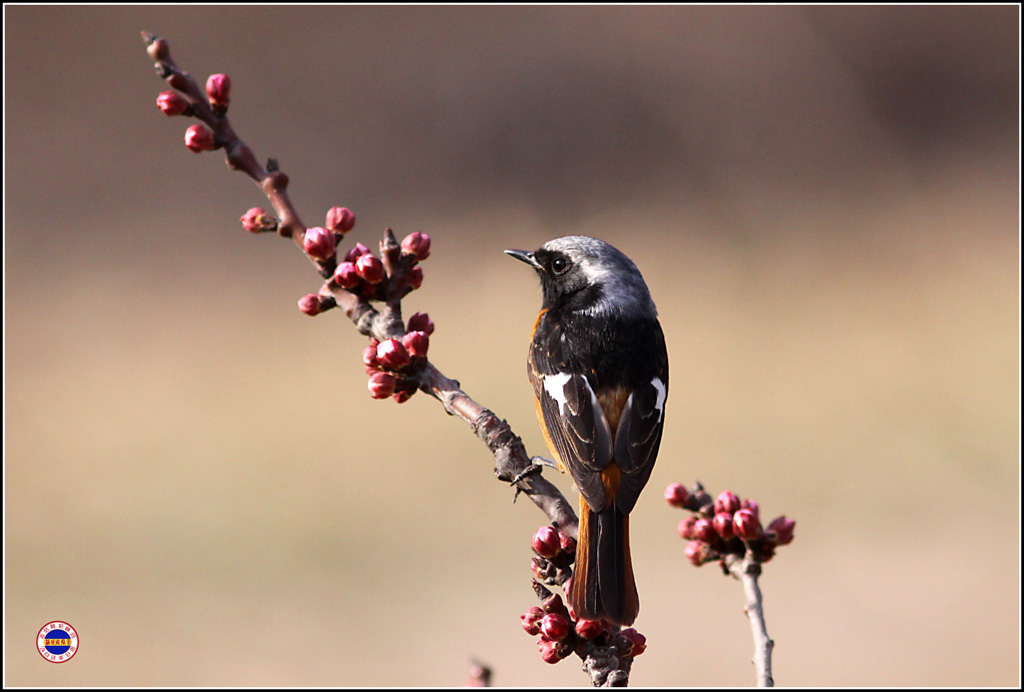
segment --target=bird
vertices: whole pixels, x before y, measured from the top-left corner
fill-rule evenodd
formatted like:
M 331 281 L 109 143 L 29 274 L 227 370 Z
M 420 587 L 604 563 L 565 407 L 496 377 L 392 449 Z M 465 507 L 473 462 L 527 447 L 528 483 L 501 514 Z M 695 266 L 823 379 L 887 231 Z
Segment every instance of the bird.
M 669 379 L 666 343 L 653 299 L 639 269 L 626 255 L 608 243 L 588 236 L 568 236 L 550 240 L 534 251 L 506 250 L 507 254 L 531 266 L 541 278 L 542 306 L 533 331 L 527 369 L 536 399 L 537 417 L 546 443 L 559 469 L 570 474 L 581 496 L 575 567 L 567 598 L 577 618 L 606 621 L 623 627 L 633 624 L 639 612 L 639 600 L 632 565 L 629 540 L 629 516 L 650 476 L 660 447 Z

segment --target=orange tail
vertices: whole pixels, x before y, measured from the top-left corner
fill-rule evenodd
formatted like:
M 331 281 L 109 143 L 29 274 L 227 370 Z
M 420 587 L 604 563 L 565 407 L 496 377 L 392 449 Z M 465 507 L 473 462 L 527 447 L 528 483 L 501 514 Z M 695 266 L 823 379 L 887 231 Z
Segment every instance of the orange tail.
M 612 623 L 627 626 L 634 622 L 639 611 L 639 601 L 631 563 L 628 533 L 628 515 L 621 512 L 614 506 L 601 511 L 593 511 L 580 497 L 580 520 L 573 582 L 569 600 L 577 617 L 592 620 L 605 619 Z

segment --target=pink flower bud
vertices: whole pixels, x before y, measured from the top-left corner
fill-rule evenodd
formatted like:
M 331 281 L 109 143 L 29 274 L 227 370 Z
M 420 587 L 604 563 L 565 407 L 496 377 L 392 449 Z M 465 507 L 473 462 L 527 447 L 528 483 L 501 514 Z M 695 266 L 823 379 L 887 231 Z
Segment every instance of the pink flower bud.
M 747 509 L 741 509 L 734 514 L 733 521 L 733 527 L 735 535 L 744 540 L 750 540 L 755 539 L 760 535 L 761 531 L 760 523 L 751 510 Z
M 794 536 L 795 520 L 789 519 L 784 515 L 776 518 L 769 524 L 767 531 L 775 534 L 775 541 L 777 545 L 786 545 L 792 542 Z
M 312 227 L 305 230 L 304 243 L 303 242 L 305 252 L 311 257 L 321 261 L 325 261 L 333 257 L 336 249 L 336 245 L 334 235 L 326 229 L 321 227 Z
M 355 215 L 349 208 L 334 206 L 327 212 L 325 225 L 329 230 L 343 235 L 353 229 L 355 224 Z
M 728 541 L 734 537 L 733 524 L 733 515 L 726 513 L 720 513 L 715 515 L 712 523 L 715 530 L 722 539 Z
M 628 628 L 619 632 L 616 638 L 616 646 L 624 657 L 634 657 L 643 653 L 646 648 L 646 637 L 638 632 L 633 628 Z
M 560 550 L 560 541 L 557 532 L 549 526 L 541 526 L 535 534 L 532 540 L 533 549 L 541 556 L 547 558 L 551 558 L 557 555 Z
M 701 541 L 694 540 L 688 543 L 684 553 L 689 561 L 695 566 L 700 567 L 706 562 L 709 556 L 709 548 L 707 544 Z
M 358 243 L 346 253 L 344 260 L 350 262 L 355 263 L 358 257 L 371 252 L 363 243 Z
M 692 515 L 680 521 L 678 525 L 677 530 L 681 538 L 689 540 L 696 538 L 695 534 L 694 527 L 698 519 L 695 515 Z
M 277 226 L 276 220 L 261 208 L 255 207 L 248 210 L 240 219 L 243 226 L 249 233 L 256 233 L 267 232 L 276 230 Z
M 376 368 L 379 366 L 379 362 L 377 358 L 377 343 L 372 343 L 364 349 L 362 358 L 365 366 L 368 368 Z
M 577 543 L 575 538 L 559 533 L 560 548 L 569 555 L 574 555 L 576 551 Z
M 346 261 L 340 263 L 335 270 L 333 278 L 339 287 L 346 289 L 356 288 L 362 280 L 354 263 Z
M 544 616 L 540 622 L 540 629 L 543 636 L 552 641 L 559 641 L 565 638 L 571 629 L 568 621 L 562 614 L 549 613 Z
M 695 539 L 711 544 L 719 538 L 710 520 L 700 518 L 695 523 L 693 528 Z
M 723 513 L 733 514 L 741 508 L 739 497 L 729 490 L 725 490 L 716 498 L 714 509 L 716 514 Z
M 380 364 L 384 367 L 397 370 L 405 367 L 410 361 L 410 357 L 407 351 L 400 341 L 396 339 L 389 339 L 380 343 L 377 348 L 377 358 Z
M 385 399 L 393 394 L 396 382 L 396 378 L 392 375 L 384 372 L 377 372 L 370 376 L 368 383 L 368 388 L 373 398 L 378 399 Z
M 430 335 L 434 332 L 435 326 L 427 313 L 422 313 L 416 312 L 409 318 L 407 327 L 408 331 L 422 331 L 429 335 Z
M 306 295 L 298 301 L 298 307 L 303 313 L 309 316 L 315 316 L 321 312 L 321 297 L 317 294 L 311 293 Z
M 602 635 L 607 631 L 605 621 L 581 619 L 576 622 L 575 631 L 580 637 L 586 640 L 592 640 Z
M 383 264 L 381 260 L 372 254 L 363 254 L 357 258 L 355 264 L 357 273 L 370 284 L 373 285 L 380 283 L 385 277 L 385 272 Z
M 206 92 L 212 106 L 226 107 L 229 101 L 231 85 L 230 78 L 225 74 L 214 74 L 209 77 L 206 83 Z
M 423 270 L 419 267 L 412 267 L 406 274 L 406 284 L 414 290 L 418 289 L 422 285 L 423 279 Z
M 403 336 L 402 342 L 406 349 L 413 358 L 419 356 L 426 357 L 429 345 L 429 337 L 425 332 L 419 331 L 412 331 Z
M 685 487 L 678 483 L 673 483 L 667 487 L 664 493 L 665 499 L 671 506 L 679 508 L 686 508 L 689 498 L 689 493 Z
M 754 500 L 750 499 L 744 499 L 741 503 L 741 509 L 748 509 L 752 511 L 755 517 L 759 519 L 759 507 L 758 503 Z
M 558 662 L 563 658 L 560 654 L 560 648 L 557 641 L 548 640 L 542 637 L 538 639 L 538 646 L 543 660 L 550 664 L 554 664 Z
M 414 232 L 404 238 L 401 244 L 403 253 L 415 255 L 418 261 L 424 260 L 429 256 L 431 241 L 429 235 L 418 232 Z
M 165 115 L 170 116 L 180 115 L 184 113 L 189 109 L 190 105 L 186 99 L 174 91 L 168 90 L 160 93 L 156 101 L 157 106 Z
M 540 629 L 539 623 L 545 615 L 541 608 L 535 606 L 530 608 L 521 615 L 521 622 L 524 629 L 528 634 L 535 635 L 540 635 Z
M 217 149 L 214 134 L 204 126 L 196 124 L 189 127 L 186 132 L 185 137 L 185 143 L 187 148 L 195 153 Z
M 546 613 L 555 613 L 568 616 L 569 612 L 563 603 L 561 596 L 556 593 L 550 595 L 543 601 L 541 606 Z

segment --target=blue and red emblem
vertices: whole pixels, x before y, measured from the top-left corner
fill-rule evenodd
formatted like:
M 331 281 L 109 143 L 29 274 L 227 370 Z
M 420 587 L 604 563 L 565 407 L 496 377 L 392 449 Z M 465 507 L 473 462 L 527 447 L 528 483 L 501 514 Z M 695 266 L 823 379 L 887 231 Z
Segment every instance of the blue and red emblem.
M 71 659 L 77 652 L 79 644 L 77 631 L 67 623 L 62 621 L 54 621 L 48 623 L 41 628 L 37 636 L 37 649 L 42 657 L 46 660 L 53 663 L 62 663 Z

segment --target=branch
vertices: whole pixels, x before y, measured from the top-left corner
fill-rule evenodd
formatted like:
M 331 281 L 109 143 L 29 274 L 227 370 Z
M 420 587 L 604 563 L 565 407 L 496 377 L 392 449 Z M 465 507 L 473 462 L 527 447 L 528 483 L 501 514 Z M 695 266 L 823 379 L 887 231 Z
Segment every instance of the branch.
M 551 592 L 545 585 L 558 585 L 565 588 L 575 547 L 574 539 L 558 538 L 549 527 L 542 527 L 534 537 L 534 549 L 537 554 L 532 565 L 535 575 L 533 588 L 542 605 L 529 608 L 520 617 L 522 627 L 528 634 L 539 635 L 537 642 L 542 659 L 552 665 L 574 654 L 583 661 L 582 670 L 589 675 L 593 687 L 628 687 L 629 676 L 634 658 L 646 651 L 646 637 L 632 628 L 622 629 L 604 620 L 577 619 L 559 594 Z
M 762 596 L 758 583 L 758 578 L 761 573 L 761 565 L 753 552 L 749 551 L 743 559 L 730 559 L 728 569 L 730 574 L 742 583 L 746 599 L 745 613 L 748 617 L 754 642 L 754 653 L 752 661 L 755 668 L 758 687 L 774 687 L 774 682 L 771 670 L 771 657 L 774 643 L 767 633 L 762 604 Z
M 778 547 L 790 544 L 794 537 L 795 521 L 783 515 L 776 518 L 764 529 L 760 523 L 760 504 L 752 499 L 741 499 L 729 490 L 723 491 L 714 501 L 699 481 L 691 491 L 677 482 L 668 486 L 664 494 L 669 506 L 687 510 L 694 514 L 679 522 L 678 529 L 681 538 L 690 540 L 684 553 L 695 568 L 717 560 L 724 573 L 742 582 L 746 599 L 745 611 L 750 624 L 755 646 L 753 661 L 759 687 L 774 687 L 771 669 L 771 659 L 774 643 L 767 633 L 758 579 L 762 571 L 762 565 L 773 559 Z
M 216 110 L 207 99 L 191 75 L 178 69 L 170 54 L 169 44 L 165 39 L 156 37 L 146 32 L 142 32 L 142 39 L 147 45 L 147 52 L 154 60 L 157 73 L 188 102 L 189 110 L 175 114 L 189 115 L 198 119 L 212 130 L 217 148 L 224 148 L 229 167 L 243 172 L 256 182 L 268 197 L 281 221 L 277 230 L 281 236 L 294 238 L 301 248 L 302 236 L 305 228 L 286 193 L 289 178 L 277 169 L 276 162 L 271 158 L 265 168 L 259 164 L 253 152 L 234 132 L 226 116 L 227 104 Z
M 401 299 L 422 282 L 422 271 L 416 268 L 417 254 L 400 247 L 391 229 L 387 229 L 381 242 L 381 262 L 387 279 L 368 292 L 365 283 L 345 289 L 336 279 L 338 264 L 333 240 L 329 252 L 322 253 L 315 246 L 311 252 L 307 230 L 287 193 L 289 178 L 272 158 L 265 167 L 259 164 L 253 151 L 234 131 L 226 115 L 230 82 L 225 75 L 216 75 L 208 81 L 205 96 L 192 76 L 176 67 L 167 40 L 143 32 L 142 36 L 158 73 L 175 91 L 162 93 L 161 98 L 169 100 L 177 96 L 183 102 L 157 103 L 166 114 L 193 116 L 209 127 L 210 140 L 186 141 L 192 151 L 224 149 L 229 167 L 244 173 L 258 185 L 273 206 L 279 221 L 261 218 L 255 232 L 274 230 L 283 237 L 290 237 L 314 264 L 325 281 L 317 295 L 319 299 L 303 308 L 310 315 L 338 306 L 353 323 L 359 332 L 378 342 L 404 338 L 408 333 L 401 316 Z M 506 422 L 478 403 L 462 390 L 458 381 L 447 377 L 431 363 L 424 359 L 417 362 L 415 368 L 400 373 L 407 397 L 417 389 L 431 395 L 442 403 L 446 411 L 466 421 L 491 452 L 496 462 L 495 473 L 499 479 L 514 484 L 518 492 L 523 492 L 547 515 L 551 523 L 561 532 L 576 535 L 577 518 L 570 504 L 554 485 L 542 477 L 526 452 L 521 440 Z M 342 237 L 354 223 L 354 215 L 348 229 L 334 228 L 335 237 Z M 383 303 L 380 311 L 372 306 L 371 299 Z

